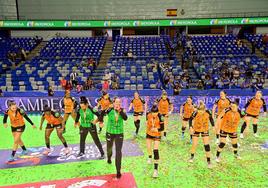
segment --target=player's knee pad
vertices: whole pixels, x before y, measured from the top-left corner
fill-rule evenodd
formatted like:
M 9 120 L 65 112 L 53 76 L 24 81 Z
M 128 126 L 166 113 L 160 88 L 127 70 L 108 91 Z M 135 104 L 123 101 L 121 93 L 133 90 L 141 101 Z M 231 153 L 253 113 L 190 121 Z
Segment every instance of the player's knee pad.
M 182 127 L 182 130 L 185 131 L 186 129 L 186 127 Z
M 210 145 L 208 144 L 206 145 L 204 145 L 205 151 L 208 152 L 210 151 Z
M 233 148 L 238 148 L 238 144 L 232 144 Z
M 220 141 L 219 148 L 223 148 L 225 145 L 225 143 L 221 142 Z
M 160 150 L 156 149 L 154 151 L 153 149 L 154 156 L 154 160 L 159 160 L 160 156 L 159 158 L 159 151 Z

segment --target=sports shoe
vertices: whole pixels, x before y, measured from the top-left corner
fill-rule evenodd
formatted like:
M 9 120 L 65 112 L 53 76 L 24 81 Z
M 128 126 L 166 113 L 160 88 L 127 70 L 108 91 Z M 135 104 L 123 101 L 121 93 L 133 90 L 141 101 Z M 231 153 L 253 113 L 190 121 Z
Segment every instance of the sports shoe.
M 215 161 L 218 163 L 220 163 L 220 158 L 218 157 L 216 157 Z
M 148 158 L 147 163 L 148 164 L 152 164 L 152 158 Z
M 240 136 L 241 139 L 245 138 L 244 137 L 243 133 L 241 133 Z
M 109 164 L 113 164 L 112 163 L 111 159 L 107 159 L 107 163 Z
M 105 155 L 103 154 L 99 157 L 97 158 L 100 160 L 101 160 L 105 159 Z
M 65 148 L 64 151 L 65 156 L 66 155 L 69 155 L 71 152 L 69 148 Z
M 158 170 L 154 170 L 153 174 L 153 178 L 157 178 L 158 176 Z
M 211 169 L 212 167 L 212 165 L 210 161 L 208 164 L 208 168 Z
M 215 145 L 219 145 L 220 141 L 219 143 L 219 139 L 216 139 L 215 143 L 217 144 Z
M 80 158 L 84 158 L 85 156 L 85 154 L 81 152 L 79 152 L 79 154 L 75 157 Z
M 193 163 L 194 159 L 192 158 L 191 157 L 188 161 L 189 163 Z
M 182 141 L 183 140 L 185 136 L 184 135 L 183 133 L 181 136 Z
M 116 178 L 119 179 L 121 178 L 122 174 L 121 173 L 117 173 Z
M 23 150 L 21 153 L 21 155 L 27 155 L 28 154 L 28 150 Z
M 51 153 L 51 149 L 48 149 L 48 148 L 42 153 L 45 155 L 49 155 Z
M 241 160 L 242 158 L 237 154 L 236 153 L 235 157 L 237 160 Z
M 8 162 L 12 162 L 15 161 L 15 157 L 14 156 L 10 156 L 8 160 Z

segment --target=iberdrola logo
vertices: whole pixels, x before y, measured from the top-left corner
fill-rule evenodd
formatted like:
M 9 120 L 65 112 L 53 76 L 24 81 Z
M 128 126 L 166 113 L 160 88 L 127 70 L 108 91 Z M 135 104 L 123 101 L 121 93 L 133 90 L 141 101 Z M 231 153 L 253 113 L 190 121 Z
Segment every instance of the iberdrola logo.
M 219 23 L 218 19 L 212 19 L 210 22 L 211 25 L 214 25 Z
M 111 21 L 105 21 L 104 24 L 105 27 L 107 27 L 111 26 Z
M 249 23 L 249 18 L 243 18 L 241 21 L 242 24 L 246 24 Z
M 72 26 L 72 22 L 70 21 L 66 21 L 64 24 L 65 27 L 71 27 Z
M 141 24 L 141 22 L 139 21 L 134 21 L 133 24 L 133 26 L 140 26 Z
M 34 25 L 34 21 L 31 21 L 27 22 L 27 27 L 33 27 Z
M 0 27 L 3 27 L 4 25 L 4 21 L 0 21 Z
M 170 26 L 172 26 L 176 25 L 177 21 L 175 20 L 171 20 L 170 22 Z

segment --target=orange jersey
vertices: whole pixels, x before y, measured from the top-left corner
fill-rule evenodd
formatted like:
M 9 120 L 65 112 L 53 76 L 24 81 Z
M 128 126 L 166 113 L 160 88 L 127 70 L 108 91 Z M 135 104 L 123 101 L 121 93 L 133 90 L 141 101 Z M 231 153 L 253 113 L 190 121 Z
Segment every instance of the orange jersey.
M 222 111 L 230 106 L 231 102 L 229 98 L 224 99 L 224 100 L 220 98 L 221 99 L 218 99 L 215 103 L 217 106 L 217 110 L 218 108 L 217 114 L 219 115 Z
M 18 108 L 16 112 L 14 114 L 11 110 L 7 110 L 5 113 L 4 123 L 6 123 L 7 116 L 8 117 L 10 118 L 10 122 L 12 127 L 19 127 L 25 125 L 24 119 L 25 111 L 21 109 Z
M 52 111 L 50 115 L 46 115 L 44 112 L 43 117 L 44 117 L 48 124 L 55 125 L 60 125 L 62 122 L 60 114 L 58 112 L 54 112 Z
M 183 105 L 183 117 L 186 118 L 190 118 L 192 114 L 194 111 L 194 104 L 192 103 L 193 104 L 188 104 L 186 101 Z
M 162 123 L 163 125 L 164 123 L 163 117 L 159 112 L 158 114 L 155 118 L 150 111 L 147 115 L 147 124 L 146 133 L 151 136 L 161 136 L 161 132 L 157 131 L 159 132 L 152 132 L 151 129 L 154 128 L 160 129 Z
M 72 113 L 75 107 L 75 102 L 74 98 L 71 97 L 67 98 L 65 97 L 63 101 L 64 105 L 64 113 Z
M 208 132 L 209 130 L 209 123 L 210 121 L 213 127 L 214 125 L 213 119 L 211 113 L 207 110 L 203 112 L 195 111 L 192 115 L 190 119 L 190 127 L 191 125 L 196 133 L 197 132 Z M 192 124 L 192 120 L 193 122 L 194 120 L 193 125 Z
M 105 99 L 102 97 L 98 99 L 98 103 L 101 107 L 101 110 L 107 110 L 110 106 L 112 103 L 111 99 L 110 98 L 106 99 Z
M 143 112 L 144 111 L 143 107 L 145 103 L 145 102 L 142 98 L 136 99 L 135 98 L 130 102 L 133 104 L 134 112 Z
M 258 116 L 260 113 L 262 106 L 264 109 L 265 112 L 266 110 L 266 106 L 265 102 L 263 98 L 259 99 L 256 99 L 255 97 L 251 99 L 250 99 L 246 105 L 246 113 L 250 115 Z
M 168 97 L 166 100 L 164 100 L 161 98 L 157 101 L 158 103 L 158 109 L 160 114 L 167 115 L 169 112 L 170 105 L 172 105 L 172 104 L 169 99 Z
M 228 133 L 233 133 L 237 132 L 237 130 L 240 120 L 242 116 L 241 112 L 239 109 L 237 112 L 233 112 L 230 108 L 228 108 L 225 113 L 222 118 L 221 125 L 221 130 L 222 130 Z

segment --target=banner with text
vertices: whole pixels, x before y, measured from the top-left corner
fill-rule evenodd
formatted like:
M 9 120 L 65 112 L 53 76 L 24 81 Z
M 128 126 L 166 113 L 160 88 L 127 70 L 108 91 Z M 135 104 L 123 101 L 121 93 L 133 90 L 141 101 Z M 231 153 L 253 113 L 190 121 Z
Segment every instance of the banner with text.
M 100 21 L 94 20 L 72 21 L 67 20 L 63 21 L 48 21 L 44 20 L 28 21 L 15 21 L 0 20 L 0 27 L 7 28 L 67 28 L 82 28 L 105 27 L 142 27 L 155 26 L 153 27 L 160 26 L 199 26 L 222 25 L 241 25 L 264 24 L 268 24 L 268 17 L 254 17 L 252 18 L 224 18 L 202 19 L 177 19 L 155 20 L 114 20 Z
M 17 104 L 19 106 L 25 110 L 26 111 L 32 113 L 40 113 L 43 111 L 44 107 L 46 104 L 50 106 L 53 110 L 61 111 L 62 109 L 63 102 L 63 98 L 59 97 L 51 97 L 47 98 L 43 97 L 9 97 L 11 98 L 6 97 L 2 97 L 1 99 L 0 97 L 0 113 L 2 114 L 6 111 L 7 107 L 7 104 L 9 100 L 14 100 Z M 203 100 L 205 103 L 208 109 L 212 109 L 212 107 L 215 102 L 219 97 L 217 96 L 193 96 L 193 101 L 197 104 L 199 100 Z M 174 105 L 174 112 L 178 112 L 181 105 L 186 101 L 187 97 L 188 96 L 171 96 L 170 99 Z M 237 98 L 239 98 L 240 102 L 240 108 L 243 109 L 245 105 L 250 98 L 252 98 L 252 96 L 230 96 L 230 99 L 233 100 Z M 142 98 L 144 98 L 149 108 L 150 107 L 151 107 L 158 97 L 159 96 L 145 96 Z M 122 107 L 127 110 L 133 98 L 131 97 L 121 97 L 122 101 Z M 92 106 L 95 106 L 97 102 L 97 98 L 95 97 L 87 97 L 90 102 Z M 266 104 L 268 104 L 268 96 L 264 96 L 264 101 L 265 99 Z M 79 102 L 79 98 L 75 99 Z

